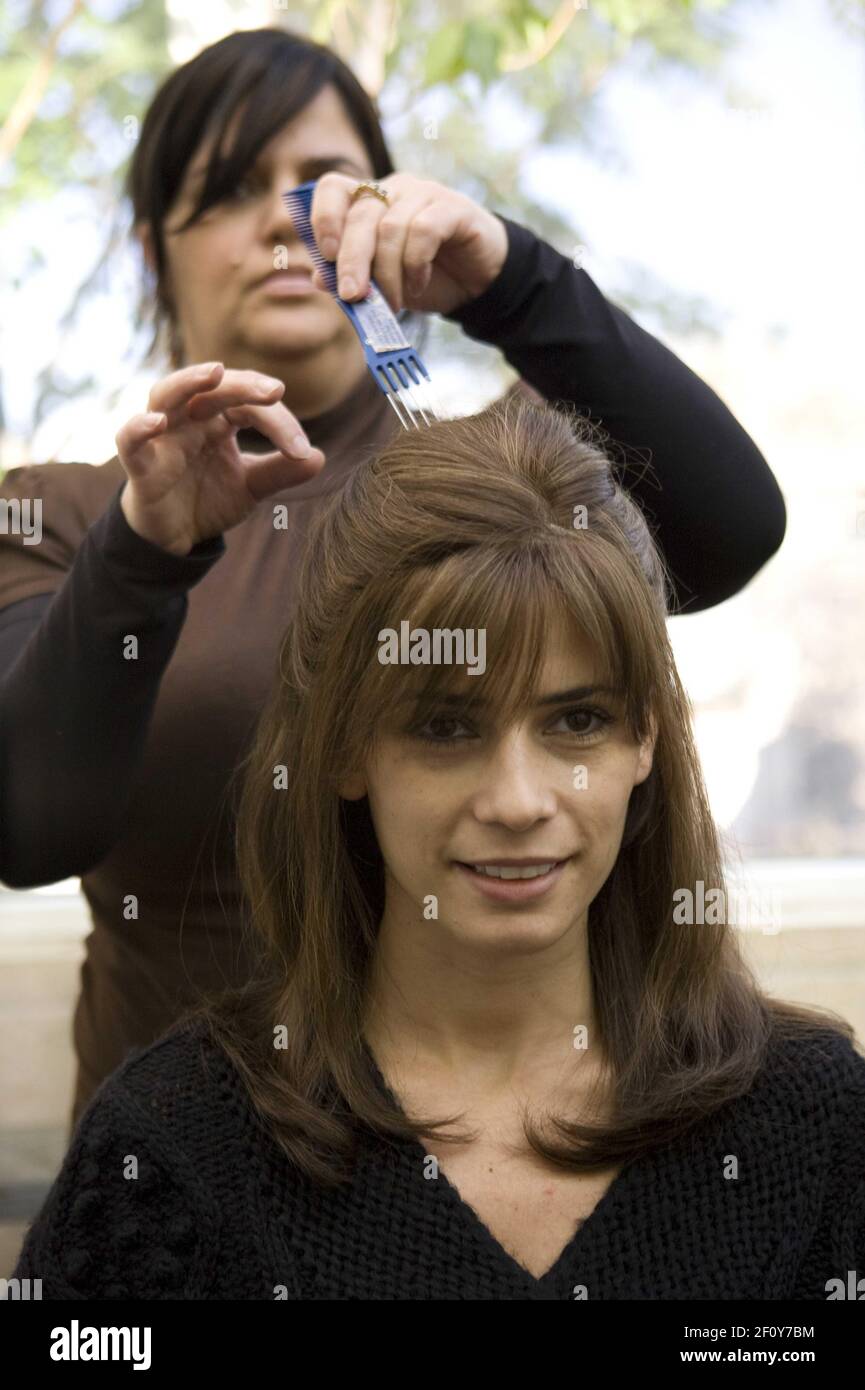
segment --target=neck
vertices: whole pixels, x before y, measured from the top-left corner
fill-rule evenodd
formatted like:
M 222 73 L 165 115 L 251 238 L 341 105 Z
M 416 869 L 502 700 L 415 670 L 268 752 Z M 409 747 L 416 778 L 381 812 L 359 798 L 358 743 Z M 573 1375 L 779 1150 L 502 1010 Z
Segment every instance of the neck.
M 301 421 L 314 418 L 338 406 L 355 388 L 368 369 L 363 353 L 356 341 L 351 352 L 335 345 L 312 358 L 300 356 L 288 366 L 284 359 L 278 362 L 264 360 L 261 365 L 253 363 L 252 368 L 284 380 L 286 389 L 281 402 Z
M 386 914 L 380 926 L 365 1015 L 364 1037 L 382 1066 L 431 1076 L 456 1093 L 472 1092 L 489 1100 L 512 1093 L 557 1093 L 592 1083 L 605 1067 L 592 1002 L 585 917 L 560 939 L 543 951 L 506 954 L 459 946 L 441 936 L 416 931 L 416 924 L 390 925 Z

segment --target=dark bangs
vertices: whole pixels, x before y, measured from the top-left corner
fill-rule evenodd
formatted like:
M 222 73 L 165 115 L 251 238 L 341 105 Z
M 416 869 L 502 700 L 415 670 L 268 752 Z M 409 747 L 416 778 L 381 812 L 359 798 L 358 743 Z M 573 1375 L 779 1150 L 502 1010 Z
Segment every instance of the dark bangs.
M 177 230 L 183 231 L 212 206 L 230 194 L 249 170 L 268 141 L 301 111 L 329 82 L 337 84 L 337 67 L 331 54 L 324 52 L 299 52 L 279 48 L 264 61 L 261 54 L 251 54 L 247 63 L 231 67 L 231 76 L 213 122 L 214 141 L 207 163 L 207 171 L 193 212 Z M 365 111 L 351 113 L 373 163 L 375 176 L 382 177 L 393 171 L 376 122 L 365 120 Z M 228 154 L 222 155 L 228 130 L 236 111 L 240 111 L 237 133 Z
M 375 177 L 383 177 L 395 171 L 380 125 L 376 105 L 344 62 L 326 47 L 282 29 L 265 28 L 231 33 L 173 72 L 159 89 L 148 110 L 126 182 L 137 220 L 147 218 L 158 232 L 156 240 L 160 276 L 165 266 L 161 227 L 180 190 L 189 163 L 205 138 L 214 137 L 196 206 L 180 230 L 184 230 L 232 191 L 252 166 L 266 143 L 329 83 L 337 87 L 349 117 L 367 149 Z M 227 131 L 237 115 L 238 126 L 230 151 L 225 150 Z

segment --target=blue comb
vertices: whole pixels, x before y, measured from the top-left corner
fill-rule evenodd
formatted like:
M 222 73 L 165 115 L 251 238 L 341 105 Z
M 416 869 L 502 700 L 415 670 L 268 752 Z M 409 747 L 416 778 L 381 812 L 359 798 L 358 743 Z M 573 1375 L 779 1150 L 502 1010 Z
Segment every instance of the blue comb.
M 310 212 L 315 181 L 309 181 L 281 194 L 297 230 L 321 275 L 325 287 L 349 319 L 358 337 L 374 380 L 390 403 L 404 429 L 419 428 L 418 415 L 426 426 L 440 418 L 433 394 L 429 373 L 416 350 L 405 336 L 395 316 L 375 281 L 370 277 L 370 290 L 362 300 L 349 302 L 342 299 L 337 292 L 336 263 L 325 259 L 318 248 L 310 220 Z

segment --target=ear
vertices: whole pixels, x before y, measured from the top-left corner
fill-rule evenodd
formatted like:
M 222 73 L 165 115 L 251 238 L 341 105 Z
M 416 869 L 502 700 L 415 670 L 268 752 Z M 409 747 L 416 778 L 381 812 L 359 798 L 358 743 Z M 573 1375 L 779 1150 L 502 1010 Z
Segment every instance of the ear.
M 634 781 L 635 786 L 645 781 L 652 769 L 655 744 L 657 739 L 657 724 L 653 716 L 650 720 L 650 729 L 646 738 L 640 745 L 637 766 L 637 770 Z
M 361 799 L 367 792 L 366 781 L 360 772 L 342 782 L 337 789 L 339 796 L 344 799 L 352 801 Z

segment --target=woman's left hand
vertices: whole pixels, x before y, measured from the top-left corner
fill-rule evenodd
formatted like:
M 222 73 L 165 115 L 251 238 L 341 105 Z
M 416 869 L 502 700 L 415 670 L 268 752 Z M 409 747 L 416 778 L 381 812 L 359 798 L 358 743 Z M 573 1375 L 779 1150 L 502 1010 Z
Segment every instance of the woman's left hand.
M 495 280 L 505 261 L 508 247 L 507 231 L 501 219 L 466 196 L 434 181 L 398 172 L 376 181 L 391 195 L 389 205 L 369 191 L 350 201 L 359 179 L 329 170 L 317 180 L 310 211 L 311 223 L 319 248 L 326 259 L 337 262 L 338 291 L 345 300 L 356 300 L 367 295 L 372 275 L 394 311 L 404 308 L 447 314 L 476 298 Z M 345 286 L 347 276 L 354 282 L 353 290 Z M 322 288 L 318 270 L 314 280 Z

